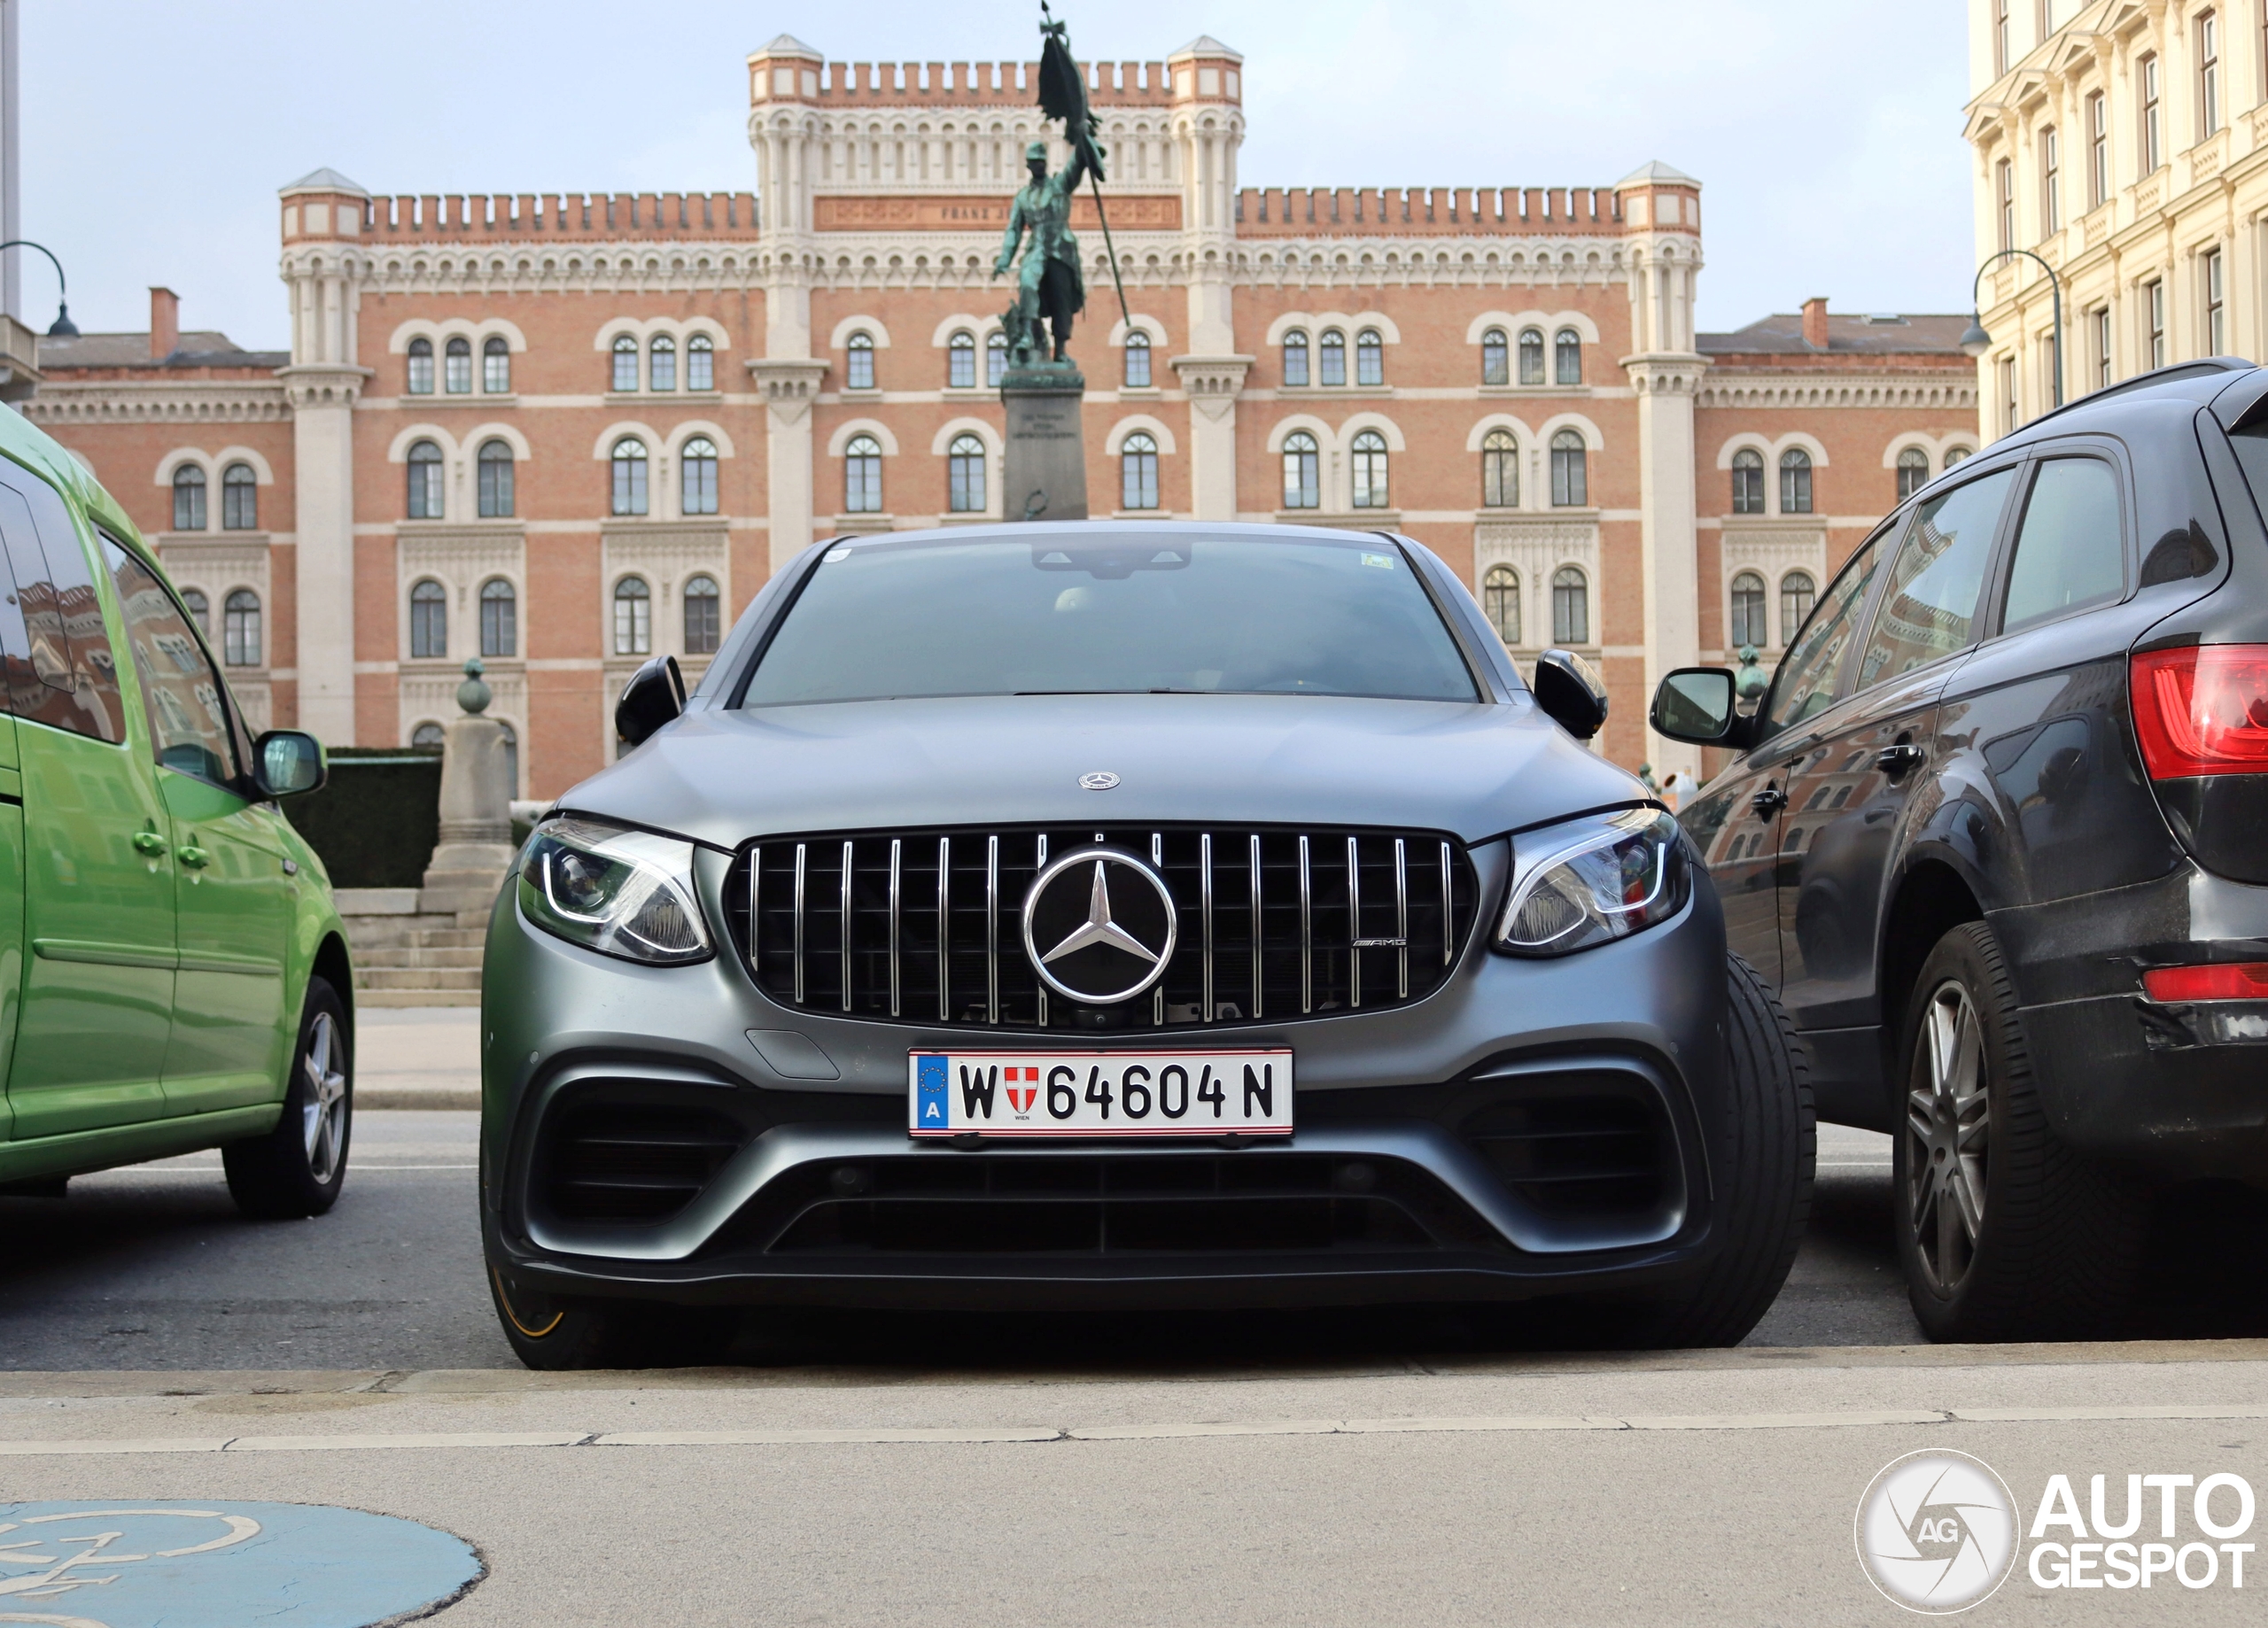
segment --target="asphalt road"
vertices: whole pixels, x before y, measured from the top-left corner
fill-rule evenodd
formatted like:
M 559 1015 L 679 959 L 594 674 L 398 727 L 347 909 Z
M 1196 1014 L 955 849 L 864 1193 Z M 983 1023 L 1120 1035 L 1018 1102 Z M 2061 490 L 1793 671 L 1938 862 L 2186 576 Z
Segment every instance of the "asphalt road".
M 474 1230 L 473 1114 L 400 1110 L 361 1116 L 346 1198 L 325 1219 L 276 1224 L 239 1220 L 209 1154 L 77 1179 L 63 1200 L 0 1198 L 0 1498 L 249 1508 L 274 1524 L 276 1504 L 340 1506 L 423 1522 L 471 1543 L 487 1576 L 444 1615 L 449 1624 L 1280 1624 L 1728 1623 L 1902 1621 L 1860 1572 L 1852 1515 L 1871 1477 L 1902 1453 L 1947 1446 L 1979 1455 L 2008 1481 L 2023 1523 L 2052 1475 L 2134 1474 L 2241 1474 L 2268 1500 L 2268 1345 L 2256 1291 L 2268 1229 L 2250 1209 L 2192 1206 L 2163 1250 L 2145 1334 L 2222 1336 L 2094 1346 L 1930 1347 L 1919 1340 L 1887 1246 L 1891 1195 L 1884 1139 L 1827 1130 L 1814 1223 L 1786 1292 L 1742 1351 L 1562 1355 L 1454 1311 L 1223 1317 L 968 1318 L 799 1314 L 749 1327 L 726 1368 L 643 1374 L 528 1375 L 494 1332 Z M 275 1614 L 230 1603 L 231 1573 L 183 1558 L 156 1616 L 133 1616 L 126 1587 L 11 1599 L 19 1527 L 0 1535 L 0 1621 L 237 1624 Z M 2232 1586 L 2050 1594 L 2019 1570 L 1974 1618 L 2229 1621 L 2257 1615 Z M 366 1068 L 407 1095 L 453 1089 L 470 1024 L 408 1016 L 365 1030 Z M 327 1551 L 335 1581 L 366 1561 L 353 1544 Z

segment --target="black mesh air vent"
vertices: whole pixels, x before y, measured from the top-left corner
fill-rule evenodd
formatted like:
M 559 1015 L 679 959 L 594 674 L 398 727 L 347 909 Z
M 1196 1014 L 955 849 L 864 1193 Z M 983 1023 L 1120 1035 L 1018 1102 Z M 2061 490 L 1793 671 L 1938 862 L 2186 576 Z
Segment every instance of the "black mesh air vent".
M 676 1213 L 690 1203 L 746 1139 L 742 1128 L 724 1115 L 691 1109 L 606 1106 L 569 1110 L 549 1134 L 543 1188 L 550 1209 L 563 1220 L 657 1221 Z
M 1466 1121 L 1461 1135 L 1483 1155 L 1507 1186 L 1542 1213 L 1570 1217 L 1645 1213 L 1661 1203 L 1674 1178 L 1675 1146 L 1659 1104 L 1632 1093 L 1557 1096 L 1492 1105 Z

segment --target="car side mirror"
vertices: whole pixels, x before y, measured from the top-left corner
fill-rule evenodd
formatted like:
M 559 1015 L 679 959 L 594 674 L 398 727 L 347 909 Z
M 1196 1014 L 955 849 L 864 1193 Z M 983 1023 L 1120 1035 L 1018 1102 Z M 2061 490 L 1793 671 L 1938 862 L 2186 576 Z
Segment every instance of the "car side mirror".
M 1608 692 L 1596 670 L 1582 657 L 1559 647 L 1543 651 L 1536 659 L 1533 687 L 1542 710 L 1579 740 L 1588 740 L 1597 733 L 1607 719 L 1609 708 Z
M 1664 737 L 1684 743 L 1742 748 L 1750 743 L 1754 726 L 1753 718 L 1738 714 L 1736 677 L 1729 669 L 1697 667 L 1674 670 L 1663 678 L 1655 694 L 1650 716 L 1651 727 Z
M 296 730 L 273 730 L 261 734 L 254 743 L 252 781 L 265 798 L 277 798 L 313 792 L 327 783 L 327 764 L 321 744 L 313 735 Z
M 626 683 L 614 711 L 617 733 L 633 747 L 640 745 L 683 712 L 687 697 L 686 686 L 675 656 L 662 655 L 642 664 Z

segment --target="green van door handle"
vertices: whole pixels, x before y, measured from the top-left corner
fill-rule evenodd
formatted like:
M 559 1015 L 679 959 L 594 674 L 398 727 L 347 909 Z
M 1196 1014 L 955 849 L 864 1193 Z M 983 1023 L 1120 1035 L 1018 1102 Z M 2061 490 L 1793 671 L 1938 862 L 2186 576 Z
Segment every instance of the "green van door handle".
M 131 839 L 133 846 L 143 854 L 154 857 L 163 854 L 167 846 L 165 839 L 157 833 L 145 831 L 135 833 Z
M 183 865 L 192 868 L 202 868 L 207 864 L 210 857 L 207 852 L 200 847 L 192 844 L 183 846 L 176 850 L 176 857 Z

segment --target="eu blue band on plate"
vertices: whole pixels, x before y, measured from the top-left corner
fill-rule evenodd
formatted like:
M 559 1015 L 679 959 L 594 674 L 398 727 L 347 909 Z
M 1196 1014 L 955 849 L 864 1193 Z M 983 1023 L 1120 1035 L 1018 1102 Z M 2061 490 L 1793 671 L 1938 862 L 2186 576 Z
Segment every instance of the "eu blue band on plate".
M 943 1128 L 950 1125 L 948 1104 L 948 1058 L 943 1056 L 922 1056 L 917 1059 L 917 1126 L 925 1128 L 933 1127 Z

